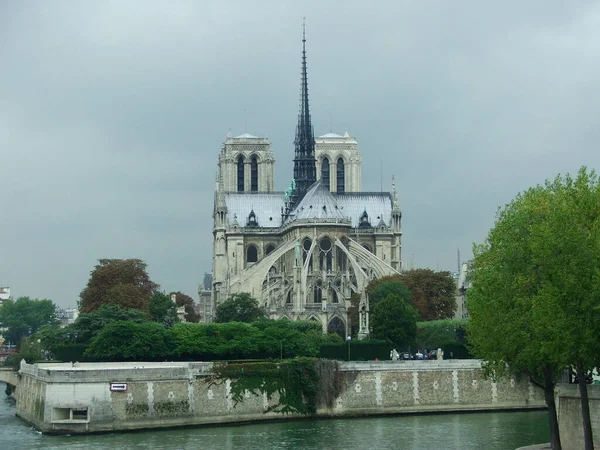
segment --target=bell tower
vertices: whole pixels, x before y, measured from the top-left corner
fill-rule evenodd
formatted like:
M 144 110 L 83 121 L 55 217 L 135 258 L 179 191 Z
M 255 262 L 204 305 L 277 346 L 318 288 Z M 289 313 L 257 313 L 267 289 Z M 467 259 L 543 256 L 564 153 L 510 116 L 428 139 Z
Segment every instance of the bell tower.
M 267 137 L 262 138 L 246 133 L 235 137 L 229 132 L 219 154 L 218 167 L 223 186 L 224 192 L 238 192 L 242 193 L 257 192 L 272 192 L 274 188 L 274 171 L 275 161 L 270 142 Z

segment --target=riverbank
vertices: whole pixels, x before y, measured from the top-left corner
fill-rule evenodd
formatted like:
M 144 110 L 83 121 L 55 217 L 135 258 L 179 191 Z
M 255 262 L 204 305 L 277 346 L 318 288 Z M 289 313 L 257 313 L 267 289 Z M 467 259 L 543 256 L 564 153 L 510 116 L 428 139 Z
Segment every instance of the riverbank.
M 279 420 L 305 416 L 294 414 L 282 414 L 274 411 L 280 399 L 276 391 L 269 397 L 266 392 L 254 394 L 247 390 L 239 398 L 235 397 L 238 380 L 224 379 L 214 383 L 211 363 L 189 362 L 167 362 L 163 363 L 99 363 L 22 365 L 16 394 L 18 415 L 44 433 L 66 433 L 70 434 L 121 431 L 142 429 Z M 429 361 L 342 363 L 330 383 L 336 383 L 335 396 L 326 404 L 319 404 L 313 417 L 341 417 L 428 413 L 437 412 L 545 409 L 543 393 L 527 380 L 515 378 L 496 383 L 483 377 L 480 362 L 475 360 Z
M 206 448 L 224 450 L 261 450 L 268 448 L 331 450 L 345 450 L 351 448 L 375 448 L 383 450 L 401 448 L 405 450 L 429 450 L 433 448 L 441 448 L 449 450 L 501 450 L 512 449 L 549 439 L 547 414 L 542 411 L 514 412 L 495 412 L 464 414 L 424 415 L 343 419 L 312 419 L 233 426 L 183 428 L 94 435 L 55 436 L 38 433 L 15 415 L 15 403 L 4 399 L 0 403 L 0 441 L 4 447 L 13 450 L 81 450 L 98 450 L 128 448 L 163 449 L 169 448 L 188 449 Z

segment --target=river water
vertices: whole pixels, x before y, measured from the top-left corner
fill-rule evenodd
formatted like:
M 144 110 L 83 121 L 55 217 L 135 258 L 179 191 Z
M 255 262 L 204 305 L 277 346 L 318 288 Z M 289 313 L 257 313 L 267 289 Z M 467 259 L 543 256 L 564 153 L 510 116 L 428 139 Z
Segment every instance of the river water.
M 0 382 L 0 450 L 40 449 L 54 450 L 87 449 L 109 450 L 116 449 L 246 449 L 250 450 L 283 449 L 325 449 L 329 450 L 362 449 L 411 449 L 418 450 L 441 449 L 504 449 L 513 450 L 521 446 L 550 442 L 547 412 L 543 411 L 424 415 L 343 419 L 309 419 L 235 426 L 203 427 L 82 436 L 47 436 L 39 433 L 15 416 L 15 406 L 13 401 L 4 396 L 4 385 Z

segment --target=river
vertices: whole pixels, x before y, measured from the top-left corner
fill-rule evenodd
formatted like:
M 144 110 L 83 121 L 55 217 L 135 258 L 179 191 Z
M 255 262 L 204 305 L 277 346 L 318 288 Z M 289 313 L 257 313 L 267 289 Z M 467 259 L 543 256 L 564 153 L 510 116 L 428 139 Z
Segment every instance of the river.
M 4 396 L 4 384 L 0 382 L 0 448 L 9 450 L 34 449 L 57 450 L 84 449 L 88 450 L 137 449 L 239 449 L 251 450 L 282 449 L 326 449 L 331 450 L 354 449 L 404 449 L 408 450 L 451 449 L 503 449 L 512 450 L 521 446 L 549 442 L 548 417 L 546 411 L 419 415 L 346 419 L 310 419 L 235 426 L 203 427 L 83 436 L 49 436 L 38 433 L 15 415 L 15 406 L 13 401 Z

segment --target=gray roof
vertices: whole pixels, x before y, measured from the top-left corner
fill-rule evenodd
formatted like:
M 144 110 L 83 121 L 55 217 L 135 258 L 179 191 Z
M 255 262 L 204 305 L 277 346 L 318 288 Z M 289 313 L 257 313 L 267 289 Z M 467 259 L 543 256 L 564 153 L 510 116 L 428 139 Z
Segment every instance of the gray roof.
M 382 221 L 387 225 L 391 223 L 392 200 L 389 192 L 375 192 L 336 194 L 331 194 L 321 183 L 321 182 L 314 183 L 296 209 L 294 218 L 299 220 L 316 218 L 321 219 L 350 219 L 352 227 L 357 227 L 364 210 L 368 214 L 371 225 L 376 226 Z M 265 228 L 277 228 L 282 226 L 281 209 L 284 205 L 284 192 L 261 193 L 231 192 L 225 194 L 225 200 L 228 211 L 228 219 L 229 225 L 233 225 L 235 218 L 240 227 L 245 227 L 249 215 L 252 210 L 255 212 L 257 220 L 259 226 Z
M 336 195 L 336 200 L 339 207 L 343 212 L 345 216 L 351 219 L 353 227 L 358 227 L 360 217 L 365 210 L 369 216 L 369 220 L 372 226 L 377 226 L 382 219 L 388 226 L 391 222 L 392 202 L 390 192 L 366 192 L 364 193 L 349 193 Z
M 274 228 L 281 227 L 281 209 L 284 205 L 284 192 L 258 193 L 250 193 L 246 192 L 242 193 L 225 193 L 225 200 L 228 212 L 228 221 L 231 226 L 236 218 L 240 226 L 245 226 L 249 215 L 252 210 L 255 212 L 259 227 Z
M 335 199 L 328 189 L 318 180 L 309 189 L 301 201 L 292 213 L 295 220 L 316 219 L 336 219 L 343 220 L 347 218 L 345 214 L 340 209 Z

